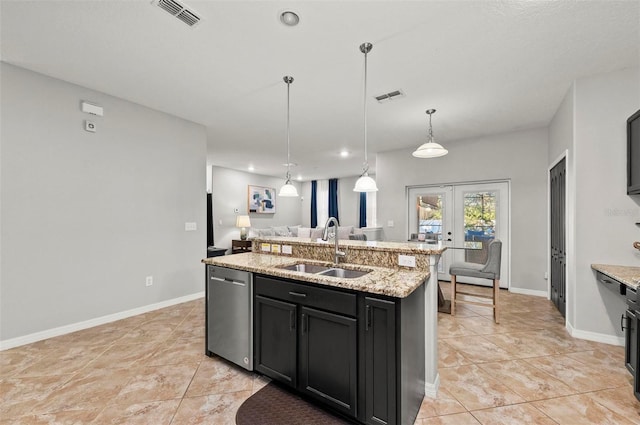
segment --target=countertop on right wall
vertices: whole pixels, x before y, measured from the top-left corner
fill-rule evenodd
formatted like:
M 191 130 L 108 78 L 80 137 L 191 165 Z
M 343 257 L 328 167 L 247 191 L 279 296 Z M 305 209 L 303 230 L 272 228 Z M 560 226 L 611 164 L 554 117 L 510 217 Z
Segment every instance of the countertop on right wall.
M 591 268 L 604 274 L 633 289 L 637 290 L 640 286 L 640 267 L 615 265 L 601 264 L 591 264 Z

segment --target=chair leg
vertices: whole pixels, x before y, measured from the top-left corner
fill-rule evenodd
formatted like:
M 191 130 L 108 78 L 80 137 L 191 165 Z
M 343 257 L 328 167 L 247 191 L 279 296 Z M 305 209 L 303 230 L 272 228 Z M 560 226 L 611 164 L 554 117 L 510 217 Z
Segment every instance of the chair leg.
M 500 284 L 498 279 L 494 279 L 493 284 L 494 288 L 493 304 L 494 302 L 494 319 L 496 324 L 500 323 L 499 322 L 499 307 L 498 303 L 499 299 L 499 292 Z
M 452 316 L 455 316 L 456 293 L 456 277 L 455 275 L 451 275 L 451 300 L 450 307 L 451 307 L 450 311 Z

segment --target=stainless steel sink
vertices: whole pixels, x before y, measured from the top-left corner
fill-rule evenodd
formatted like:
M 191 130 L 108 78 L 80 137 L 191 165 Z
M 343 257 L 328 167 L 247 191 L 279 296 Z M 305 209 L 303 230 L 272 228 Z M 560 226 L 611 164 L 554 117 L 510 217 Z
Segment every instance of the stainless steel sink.
M 286 266 L 280 267 L 283 269 L 300 272 L 313 274 L 318 273 L 329 270 L 331 267 L 314 264 L 310 264 L 303 263 L 297 264 Z
M 327 270 L 319 273 L 317 273 L 325 276 L 329 276 L 341 278 L 345 278 L 349 279 L 356 278 L 363 276 L 369 273 L 369 271 L 355 270 L 346 269 L 338 268 L 331 268 Z
M 291 265 L 278 267 L 287 270 L 311 274 L 316 274 L 333 277 L 349 279 L 361 277 L 371 272 L 370 271 L 343 269 L 343 268 L 327 266 L 315 264 L 301 263 Z

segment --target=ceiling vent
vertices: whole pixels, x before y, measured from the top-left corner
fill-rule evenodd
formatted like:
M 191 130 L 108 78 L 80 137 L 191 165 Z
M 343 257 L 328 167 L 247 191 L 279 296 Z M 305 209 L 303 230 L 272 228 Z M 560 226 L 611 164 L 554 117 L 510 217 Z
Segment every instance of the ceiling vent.
M 375 97 L 378 102 L 381 103 L 387 102 L 396 99 L 403 97 L 405 97 L 405 94 L 400 90 L 397 90 L 384 94 L 376 96 Z
M 201 18 L 197 12 L 191 8 L 190 8 L 175 0 L 153 0 L 152 3 L 153 4 L 164 10 L 191 27 L 196 26 L 201 20 Z

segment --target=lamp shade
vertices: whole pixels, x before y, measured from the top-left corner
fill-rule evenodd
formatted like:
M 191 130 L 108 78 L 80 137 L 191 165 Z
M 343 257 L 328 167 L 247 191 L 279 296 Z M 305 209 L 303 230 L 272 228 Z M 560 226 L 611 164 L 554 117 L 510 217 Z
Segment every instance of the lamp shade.
M 414 157 L 421 158 L 432 158 L 444 156 L 449 151 L 439 144 L 434 142 L 425 143 L 416 149 L 412 154 Z
M 288 180 L 287 183 L 281 187 L 280 191 L 279 191 L 278 195 L 282 197 L 295 197 L 299 196 L 296 187 L 292 185 Z
M 236 219 L 236 227 L 241 227 L 239 228 L 247 227 L 251 227 L 250 218 L 248 215 L 238 215 Z
M 367 175 L 368 174 L 363 174 L 356 182 L 353 191 L 356 192 L 377 192 L 378 190 L 375 180 Z

